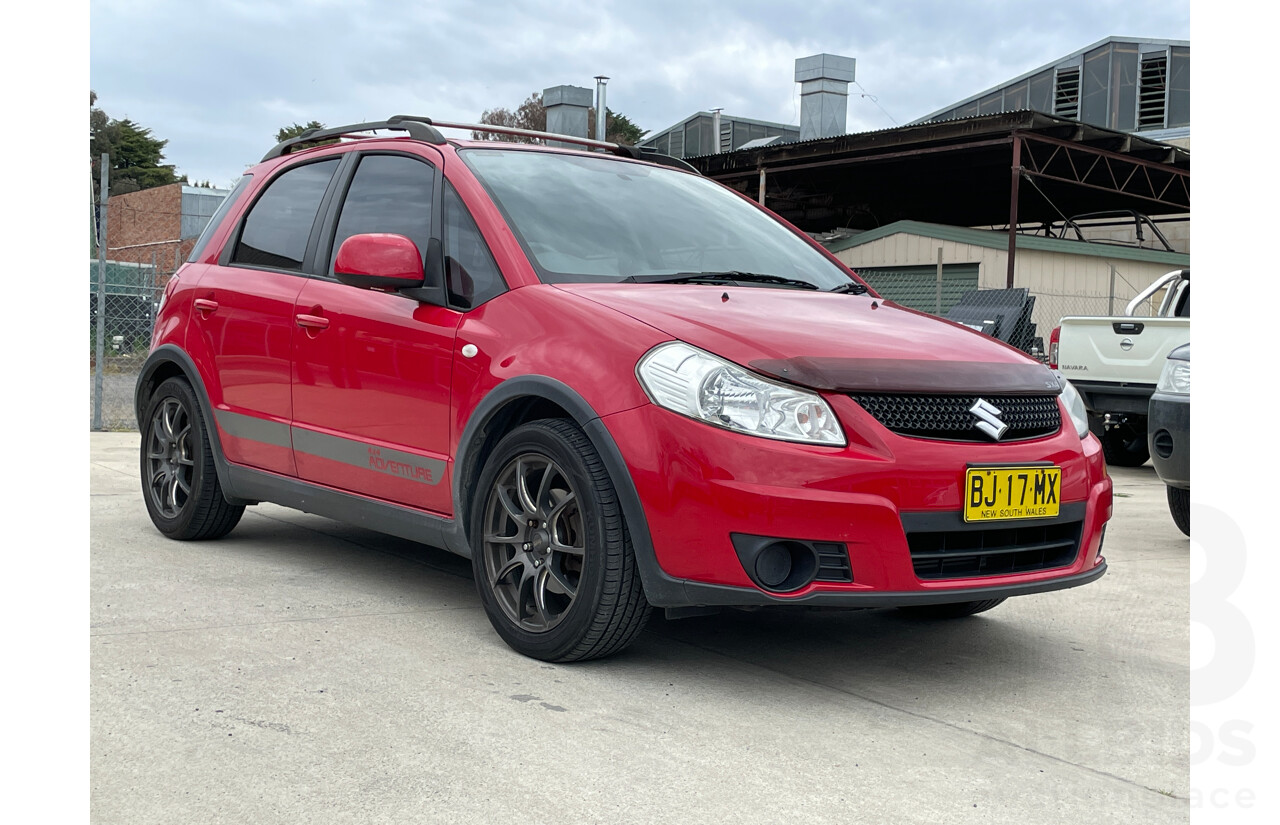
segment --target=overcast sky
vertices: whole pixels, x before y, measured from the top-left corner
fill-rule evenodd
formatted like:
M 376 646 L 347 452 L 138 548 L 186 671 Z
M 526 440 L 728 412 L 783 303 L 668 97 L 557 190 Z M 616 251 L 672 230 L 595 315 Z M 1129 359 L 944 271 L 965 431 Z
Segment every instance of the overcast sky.
M 92 0 L 90 78 L 101 108 L 114 118 L 131 118 L 168 142 L 165 159 L 191 178 L 225 186 L 269 149 L 279 127 L 315 119 L 332 126 L 403 113 L 474 122 L 486 108 L 515 107 L 532 92 L 564 83 L 594 89 L 594 75 L 609 75 L 607 105 L 647 130 L 658 131 L 695 112 L 722 106 L 729 115 L 799 124 L 799 87 L 793 80 L 795 58 L 825 52 L 857 58 L 856 85 L 849 88 L 848 131 L 876 130 L 906 123 L 1112 35 L 1153 39 L 1190 39 L 1190 0 L 1075 0 L 1071 3 L 853 0 L 796 3 L 716 0 L 632 0 L 628 2 L 557 0 L 420 0 Z

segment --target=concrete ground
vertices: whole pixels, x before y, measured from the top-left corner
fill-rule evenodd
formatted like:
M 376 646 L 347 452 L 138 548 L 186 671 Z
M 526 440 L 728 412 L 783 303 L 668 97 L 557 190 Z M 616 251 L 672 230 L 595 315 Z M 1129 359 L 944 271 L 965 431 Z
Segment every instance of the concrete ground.
M 429 548 L 270 505 L 251 507 L 233 534 L 213 543 L 167 541 L 151 526 L 139 492 L 136 433 L 94 433 L 91 438 L 91 816 L 95 823 L 577 823 L 581 822 L 1160 823 L 1188 821 L 1189 545 L 1168 516 L 1164 492 L 1150 467 L 1113 470 L 1118 495 L 1105 549 L 1111 571 L 1098 583 L 1069 591 L 1017 598 L 984 615 L 941 623 L 914 622 L 892 610 L 729 614 L 670 622 L 657 618 L 631 649 L 605 662 L 553 666 L 521 657 L 499 641 L 482 612 L 466 560 Z

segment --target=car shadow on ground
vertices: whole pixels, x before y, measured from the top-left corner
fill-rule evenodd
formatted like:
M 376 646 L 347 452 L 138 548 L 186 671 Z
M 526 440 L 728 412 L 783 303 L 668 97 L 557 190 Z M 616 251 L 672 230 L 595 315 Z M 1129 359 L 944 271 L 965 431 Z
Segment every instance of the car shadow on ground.
M 1043 622 L 1024 622 L 1002 615 L 1016 600 L 987 613 L 967 618 L 934 621 L 918 619 L 894 609 L 765 608 L 751 611 L 728 609 L 714 615 L 668 620 L 658 608 L 640 638 L 628 649 L 610 658 L 569 667 L 645 676 L 656 668 L 669 675 L 707 673 L 710 661 L 736 660 L 802 680 L 826 683 L 835 675 L 848 687 L 907 681 L 925 695 L 937 691 L 950 694 L 993 689 L 993 675 L 1015 672 L 1030 680 L 1050 685 L 1070 677 L 1070 658 L 1064 660 L 1059 649 L 1068 637 L 1047 638 Z M 335 575 L 353 575 L 376 595 L 428 611 L 442 602 L 480 607 L 469 561 L 444 550 L 301 513 L 274 509 L 261 518 L 248 518 L 229 536 L 217 543 L 228 551 L 270 555 L 272 564 L 331 569 Z M 510 652 L 478 613 L 492 645 L 533 669 L 543 664 Z

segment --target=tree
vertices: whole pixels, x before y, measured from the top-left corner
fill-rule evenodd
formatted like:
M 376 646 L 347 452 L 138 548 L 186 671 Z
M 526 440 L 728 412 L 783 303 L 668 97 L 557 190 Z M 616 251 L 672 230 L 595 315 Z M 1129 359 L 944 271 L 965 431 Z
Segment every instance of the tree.
M 624 115 L 621 115 L 606 107 L 606 140 L 621 145 L 635 145 L 642 139 L 646 132 Z M 589 112 L 589 134 L 595 136 L 595 111 L 593 107 Z
M 287 140 L 299 137 L 304 133 L 311 130 L 320 130 L 326 128 L 324 123 L 313 120 L 304 125 L 296 123 L 282 128 L 276 132 L 276 139 L 278 143 Z M 338 138 L 333 137 L 324 140 L 308 141 L 305 146 L 311 147 L 327 145 L 340 142 Z
M 303 125 L 297 123 L 284 127 L 277 131 L 275 138 L 277 142 L 282 142 L 286 140 L 298 137 L 305 132 L 314 129 L 319 130 L 325 128 L 325 124 L 315 120 L 313 120 L 308 123 Z
M 100 158 L 105 151 L 109 156 L 108 184 L 110 194 L 120 194 L 179 182 L 186 179 L 177 177 L 174 165 L 163 163 L 164 157 L 163 151 L 168 141 L 155 138 L 150 130 L 128 119 L 118 120 L 110 118 L 103 110 L 96 107 L 97 94 L 90 90 L 90 153 L 92 182 L 96 192 L 101 175 Z
M 543 105 L 541 93 L 534 92 L 513 112 L 505 107 L 485 110 L 480 119 L 480 123 L 538 131 L 546 131 L 546 111 Z M 647 133 L 624 115 L 619 114 L 606 107 L 606 140 L 623 145 L 635 145 Z M 502 140 L 529 143 L 538 142 L 538 139 L 524 137 L 472 131 L 473 138 L 480 140 Z M 588 112 L 588 136 L 595 137 L 595 111 L 592 107 Z
M 505 108 L 500 108 L 485 110 L 480 119 L 479 123 L 537 131 L 546 131 L 546 111 L 543 105 L 541 92 L 534 92 L 513 112 Z M 535 143 L 536 139 L 525 137 L 473 131 L 472 135 L 475 140 L 501 140 L 525 143 Z

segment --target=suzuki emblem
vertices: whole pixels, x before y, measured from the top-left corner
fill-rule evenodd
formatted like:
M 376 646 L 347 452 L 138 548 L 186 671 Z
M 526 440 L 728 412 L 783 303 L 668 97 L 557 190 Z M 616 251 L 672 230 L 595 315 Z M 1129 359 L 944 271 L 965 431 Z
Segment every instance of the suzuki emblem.
M 1001 411 L 993 405 L 980 397 L 969 410 L 978 420 L 975 426 L 994 440 L 998 441 L 1008 429 L 1008 425 L 1000 419 Z

